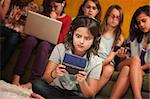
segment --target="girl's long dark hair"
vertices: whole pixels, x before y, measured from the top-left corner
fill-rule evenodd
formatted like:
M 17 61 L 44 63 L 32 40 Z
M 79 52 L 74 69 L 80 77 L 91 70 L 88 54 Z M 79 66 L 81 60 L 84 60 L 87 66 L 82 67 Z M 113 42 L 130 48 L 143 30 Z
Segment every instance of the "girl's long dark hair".
M 87 52 L 87 58 L 89 59 L 91 53 L 94 53 L 92 54 L 97 55 L 99 47 L 100 39 L 100 30 L 101 32 L 100 28 L 101 30 L 100 25 L 100 23 L 92 18 L 90 18 L 87 16 L 78 16 L 80 17 L 76 17 L 73 21 L 71 25 L 69 33 L 68 33 L 64 43 L 65 45 L 65 47 L 67 50 L 72 49 L 72 50 L 74 49 L 73 42 L 73 38 L 74 32 L 77 28 L 82 27 L 87 27 L 90 32 L 94 37 L 94 40 L 92 45 Z
M 117 42 L 120 38 L 121 33 L 122 35 L 122 27 L 121 29 L 123 22 L 123 15 L 124 17 L 122 9 L 119 5 L 111 5 L 106 12 L 106 13 L 103 20 L 102 25 L 102 34 L 106 32 L 108 30 L 107 26 L 107 22 L 108 18 L 109 17 L 111 12 L 112 12 L 113 9 L 117 9 L 119 11 L 120 15 L 119 24 L 116 28 L 114 32 L 115 32 L 116 36 L 115 37 L 115 42 Z
M 102 13 L 101 9 L 101 6 L 98 0 L 91 0 L 92 1 L 96 4 L 97 7 L 99 12 L 98 13 L 95 17 L 100 23 L 101 11 Z M 88 1 L 90 0 L 83 0 L 85 1 L 81 4 L 81 5 L 78 12 L 77 16 L 81 16 L 85 14 L 84 13 L 83 10 L 82 10 L 85 5 L 87 2 Z
M 137 17 L 142 13 L 143 13 L 150 17 L 150 11 L 149 13 L 150 9 L 150 6 L 146 5 L 145 6 L 139 7 L 135 12 L 133 15 L 132 19 L 131 20 L 129 32 L 130 32 L 129 37 L 130 40 L 133 41 L 134 41 L 136 38 L 138 43 L 140 43 L 142 40 L 144 34 L 147 35 L 148 35 L 148 43 L 150 43 L 150 35 L 150 31 L 148 31 L 149 33 L 143 33 L 143 30 L 142 32 L 138 25 L 137 21 Z
M 31 2 L 35 0 L 12 0 L 11 4 L 11 8 L 13 8 L 15 6 L 19 6 L 20 9 L 24 9 L 22 8 L 26 6 Z
M 42 14 L 46 16 L 49 16 L 49 14 L 52 10 L 52 5 L 54 2 L 59 3 L 65 3 L 62 11 L 61 16 L 64 12 L 64 10 L 66 6 L 66 1 L 64 0 L 45 0 L 43 3 L 43 7 L 44 9 Z

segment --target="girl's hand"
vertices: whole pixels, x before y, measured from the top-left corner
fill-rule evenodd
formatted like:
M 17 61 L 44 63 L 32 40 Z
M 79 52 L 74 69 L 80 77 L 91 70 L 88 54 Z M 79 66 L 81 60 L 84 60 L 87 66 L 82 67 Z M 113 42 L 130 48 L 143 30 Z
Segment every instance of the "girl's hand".
M 56 76 L 54 77 L 64 76 L 64 75 L 67 71 L 66 70 L 66 66 L 61 64 L 59 64 L 54 71 L 51 72 L 55 72 L 52 74 Z
M 117 53 L 118 51 L 117 56 L 121 58 L 125 58 L 127 54 L 127 49 L 126 49 L 123 47 L 122 47 L 119 49 L 118 49 Z
M 57 19 L 57 15 L 56 12 L 52 11 L 50 14 L 50 18 Z
M 17 7 L 13 9 L 10 13 L 9 18 L 14 21 L 18 21 L 20 18 L 23 12 Z
M 87 77 L 87 73 L 84 71 L 79 71 L 77 75 L 76 73 L 77 81 L 79 83 L 81 83 L 85 81 Z
M 18 21 L 23 13 L 24 12 L 20 9 L 17 9 L 15 15 L 15 20 Z
M 30 98 L 33 99 L 45 99 L 43 97 L 38 94 L 34 93 L 31 93 Z
M 26 33 L 19 32 L 21 36 L 21 38 L 25 39 L 30 35 L 24 34 Z
M 106 66 L 106 65 L 110 64 L 111 60 L 111 59 L 106 58 L 102 63 L 102 67 Z

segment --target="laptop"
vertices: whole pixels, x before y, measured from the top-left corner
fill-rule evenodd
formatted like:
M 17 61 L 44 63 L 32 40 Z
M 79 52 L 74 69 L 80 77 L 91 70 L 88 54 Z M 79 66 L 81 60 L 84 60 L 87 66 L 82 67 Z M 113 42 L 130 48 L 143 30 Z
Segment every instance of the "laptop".
M 34 36 L 42 40 L 44 40 L 56 45 L 58 40 L 62 24 L 63 23 L 59 21 L 45 16 L 31 11 L 29 11 L 27 17 L 25 26 L 24 31 L 24 33 L 29 35 Z

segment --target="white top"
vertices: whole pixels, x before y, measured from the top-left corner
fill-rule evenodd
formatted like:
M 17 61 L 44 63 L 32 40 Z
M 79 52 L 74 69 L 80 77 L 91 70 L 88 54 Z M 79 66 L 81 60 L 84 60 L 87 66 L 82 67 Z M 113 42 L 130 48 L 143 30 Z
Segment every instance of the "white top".
M 53 82 L 49 85 L 57 86 L 63 89 L 71 90 L 80 91 L 79 86 L 79 84 L 77 84 L 76 79 L 77 78 L 73 75 L 66 73 L 63 77 L 59 77 L 53 80 Z M 89 58 L 88 64 L 85 69 L 85 73 L 86 71 L 88 75 L 88 77 L 95 79 L 99 79 L 101 73 L 102 67 L 102 63 L 101 58 L 97 57 L 99 56 L 91 55 L 90 60 Z M 58 64 L 62 64 L 65 52 L 71 53 L 72 55 L 72 51 L 70 50 L 66 50 L 64 44 L 61 43 L 61 44 L 56 45 L 53 51 L 52 52 L 50 57 L 49 60 L 53 61 L 53 62 Z M 86 56 L 87 55 L 83 56 L 86 57 Z
M 113 43 L 115 39 L 115 36 L 113 36 L 110 38 L 109 39 L 104 37 L 105 36 L 101 36 L 101 40 L 99 46 L 98 54 L 103 60 L 107 58 L 112 49 Z M 112 62 L 114 62 L 113 60 Z
M 141 52 L 143 48 L 144 43 L 144 39 L 142 39 L 141 43 L 138 43 L 136 39 L 132 42 L 130 42 L 131 54 L 131 56 L 140 56 Z M 150 63 L 150 42 L 147 47 L 146 52 L 144 59 L 145 59 L 145 63 Z

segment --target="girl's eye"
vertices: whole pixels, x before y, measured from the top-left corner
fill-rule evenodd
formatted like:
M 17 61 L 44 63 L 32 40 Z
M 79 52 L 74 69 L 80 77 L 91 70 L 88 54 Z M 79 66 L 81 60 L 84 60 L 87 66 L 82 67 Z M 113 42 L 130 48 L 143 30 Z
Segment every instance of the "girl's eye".
M 137 21 L 138 26 L 142 21 L 142 23 L 146 23 L 146 19 L 141 19 L 143 20 Z
M 97 8 L 95 7 L 93 7 L 92 6 L 93 10 L 97 10 Z
M 56 4 L 54 7 L 55 8 L 57 8 Z
M 145 23 L 147 21 L 144 19 L 141 21 Z
M 88 42 L 90 39 L 89 37 L 85 37 L 85 38 Z
M 88 9 L 92 8 L 93 10 L 97 10 L 97 7 L 92 6 L 94 7 L 91 6 L 87 6 Z
M 77 35 L 76 33 L 76 37 L 79 38 L 82 36 L 78 34 Z
M 90 6 L 88 6 L 86 7 L 90 9 Z

